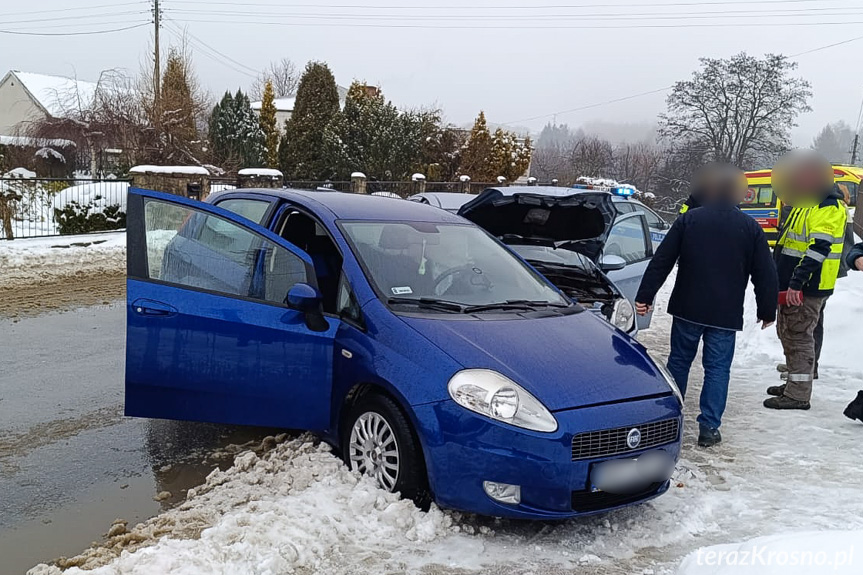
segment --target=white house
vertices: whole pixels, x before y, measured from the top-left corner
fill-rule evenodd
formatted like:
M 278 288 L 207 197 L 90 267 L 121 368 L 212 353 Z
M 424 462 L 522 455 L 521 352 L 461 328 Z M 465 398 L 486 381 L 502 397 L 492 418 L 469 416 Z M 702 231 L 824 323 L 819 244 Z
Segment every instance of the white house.
M 90 106 L 95 96 L 97 84 L 60 76 L 54 76 L 11 70 L 0 81 L 0 135 L 13 136 L 25 131 L 27 123 L 50 117 L 58 118 L 66 116 L 72 112 Z
M 274 102 L 276 109 L 276 124 L 279 129 L 283 129 L 285 121 L 291 117 L 295 104 L 296 97 L 292 96 L 290 97 L 276 98 Z M 344 106 L 347 93 L 347 89 L 337 85 L 337 90 L 339 98 L 340 107 Z M 254 112 L 259 115 L 262 105 L 262 101 L 256 101 L 249 104 Z

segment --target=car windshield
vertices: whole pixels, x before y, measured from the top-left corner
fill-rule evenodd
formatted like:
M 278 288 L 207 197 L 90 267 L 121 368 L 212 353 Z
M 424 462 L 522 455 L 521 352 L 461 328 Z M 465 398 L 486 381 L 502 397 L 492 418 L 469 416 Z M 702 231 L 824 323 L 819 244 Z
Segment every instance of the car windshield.
M 526 305 L 569 306 L 569 302 L 534 272 L 479 228 L 470 225 L 415 222 L 346 222 L 341 225 L 353 245 L 355 253 L 379 292 L 393 305 L 409 305 L 414 302 L 437 303 L 439 309 L 446 311 L 470 311 L 469 307 L 507 305 L 515 308 Z

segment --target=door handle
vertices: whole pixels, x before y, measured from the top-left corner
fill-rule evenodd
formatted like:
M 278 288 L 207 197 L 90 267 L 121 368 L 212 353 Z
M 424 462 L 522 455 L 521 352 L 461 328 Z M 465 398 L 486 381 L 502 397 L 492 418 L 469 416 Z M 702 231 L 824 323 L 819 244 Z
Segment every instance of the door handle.
M 161 302 L 145 299 L 138 299 L 131 304 L 132 309 L 136 314 L 149 317 L 161 317 L 172 316 L 178 313 L 178 310 L 172 306 Z

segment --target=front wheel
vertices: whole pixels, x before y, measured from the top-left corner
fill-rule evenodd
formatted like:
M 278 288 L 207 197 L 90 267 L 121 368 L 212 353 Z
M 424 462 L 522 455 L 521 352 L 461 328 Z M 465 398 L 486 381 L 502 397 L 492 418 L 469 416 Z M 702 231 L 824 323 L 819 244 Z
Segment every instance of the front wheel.
M 425 506 L 429 499 L 426 473 L 420 447 L 409 421 L 399 406 L 390 398 L 380 395 L 371 395 L 362 398 L 351 411 L 342 435 L 342 449 L 345 461 L 351 470 L 374 478 L 382 489 L 391 492 L 400 492 L 403 496 L 413 500 L 420 506 Z

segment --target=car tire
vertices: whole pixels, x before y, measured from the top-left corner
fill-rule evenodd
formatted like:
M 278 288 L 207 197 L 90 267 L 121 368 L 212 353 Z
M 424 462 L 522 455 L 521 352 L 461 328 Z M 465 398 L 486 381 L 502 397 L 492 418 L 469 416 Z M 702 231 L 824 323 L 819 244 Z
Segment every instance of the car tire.
M 351 410 L 342 431 L 342 449 L 343 459 L 350 469 L 375 478 L 382 489 L 393 492 L 399 492 L 402 496 L 412 500 L 420 507 L 427 509 L 431 499 L 425 465 L 419 441 L 405 413 L 395 401 L 385 395 L 371 394 L 360 399 Z

